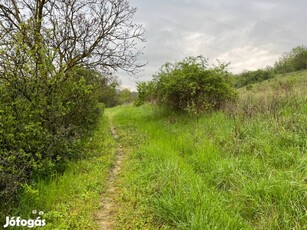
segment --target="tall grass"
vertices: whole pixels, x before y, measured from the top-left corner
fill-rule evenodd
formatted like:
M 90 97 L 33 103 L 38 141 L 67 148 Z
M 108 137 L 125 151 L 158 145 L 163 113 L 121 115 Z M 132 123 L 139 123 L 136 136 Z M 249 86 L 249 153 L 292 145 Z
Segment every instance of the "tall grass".
M 126 146 L 130 148 L 130 159 L 125 168 L 125 173 L 122 177 L 122 195 L 119 199 L 125 204 L 118 219 L 119 228 L 202 229 L 307 229 L 307 158 L 306 154 L 307 146 L 306 136 L 307 132 L 307 98 L 302 92 L 307 89 L 301 85 L 285 86 L 277 82 L 272 86 L 268 84 L 267 89 L 260 92 L 254 89 L 240 92 L 240 99 L 238 104 L 228 106 L 224 112 L 218 112 L 195 119 L 180 115 L 160 112 L 148 105 L 137 108 L 129 107 L 119 107 L 112 110 L 116 124 L 122 129 L 122 137 Z

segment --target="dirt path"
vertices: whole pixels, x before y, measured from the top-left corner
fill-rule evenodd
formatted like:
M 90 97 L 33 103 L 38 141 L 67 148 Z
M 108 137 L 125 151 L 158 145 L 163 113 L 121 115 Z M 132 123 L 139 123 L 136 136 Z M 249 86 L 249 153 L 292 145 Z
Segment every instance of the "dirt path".
M 107 186 L 106 192 L 102 195 L 103 197 L 101 203 L 102 203 L 102 207 L 101 208 L 96 215 L 96 220 L 98 223 L 100 227 L 99 229 L 104 230 L 110 230 L 115 228 L 115 218 L 114 213 L 116 210 L 116 206 L 115 197 L 117 188 L 116 183 L 116 179 L 119 172 L 120 172 L 124 156 L 122 146 L 118 144 L 119 137 L 114 127 L 111 124 L 110 128 L 112 135 L 116 142 L 117 142 L 118 146 L 116 150 L 116 154 L 114 164 L 110 171 L 109 176 L 106 182 L 106 188 Z

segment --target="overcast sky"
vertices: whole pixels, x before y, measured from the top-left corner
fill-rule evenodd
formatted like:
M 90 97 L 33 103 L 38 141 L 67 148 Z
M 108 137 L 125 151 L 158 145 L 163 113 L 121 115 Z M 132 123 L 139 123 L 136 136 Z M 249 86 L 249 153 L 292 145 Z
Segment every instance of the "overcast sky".
M 165 0 L 130 0 L 130 5 L 138 8 L 133 21 L 144 25 L 146 42 L 140 45 L 145 47 L 139 61 L 148 63 L 143 69 L 138 78 L 132 77 L 122 72 L 118 73 L 122 86 L 134 89 L 137 81 L 146 81 L 151 79 L 152 75 L 158 71 L 161 65 L 167 62 L 179 61 L 186 57 L 202 55 L 213 62 L 217 59 L 226 62 L 231 62 L 229 70 L 234 73 L 238 73 L 244 70 L 253 70 L 271 65 L 284 53 L 299 45 L 307 45 L 307 31 L 306 27 L 307 17 L 307 0 L 249 0 Z

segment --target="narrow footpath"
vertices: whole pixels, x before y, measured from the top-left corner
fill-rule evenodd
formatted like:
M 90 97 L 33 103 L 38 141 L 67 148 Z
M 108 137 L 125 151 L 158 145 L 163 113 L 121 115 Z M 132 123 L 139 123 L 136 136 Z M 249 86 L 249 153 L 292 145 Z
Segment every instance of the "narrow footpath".
M 96 215 L 96 220 L 100 227 L 99 229 L 104 230 L 111 230 L 115 228 L 115 221 L 116 217 L 113 215 L 115 214 L 118 207 L 115 201 L 115 195 L 116 197 L 118 186 L 117 188 L 116 181 L 117 177 L 121 170 L 122 165 L 124 158 L 124 152 L 119 142 L 119 137 L 114 127 L 111 122 L 110 127 L 110 131 L 118 146 L 116 150 L 116 154 L 115 158 L 114 163 L 110 171 L 109 176 L 106 182 L 106 189 L 105 193 L 102 194 L 102 201 L 101 199 L 102 206 L 101 208 Z

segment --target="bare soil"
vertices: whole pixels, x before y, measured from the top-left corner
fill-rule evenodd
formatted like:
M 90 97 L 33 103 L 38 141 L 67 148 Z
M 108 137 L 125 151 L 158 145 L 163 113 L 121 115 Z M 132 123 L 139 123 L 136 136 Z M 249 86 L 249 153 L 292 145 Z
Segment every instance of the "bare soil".
M 101 230 L 108 230 L 115 229 L 115 219 L 116 219 L 115 215 L 117 208 L 116 202 L 115 201 L 115 197 L 117 193 L 116 179 L 118 175 L 121 170 L 121 168 L 124 156 L 122 147 L 120 144 L 117 148 L 116 153 L 114 164 L 109 173 L 109 176 L 106 182 L 106 187 L 107 187 L 106 191 L 102 195 L 102 201 L 101 199 L 102 206 L 98 212 L 96 214 L 95 218 L 99 225 Z M 118 134 L 113 126 L 112 125 L 110 129 L 114 139 L 118 142 L 119 138 Z

